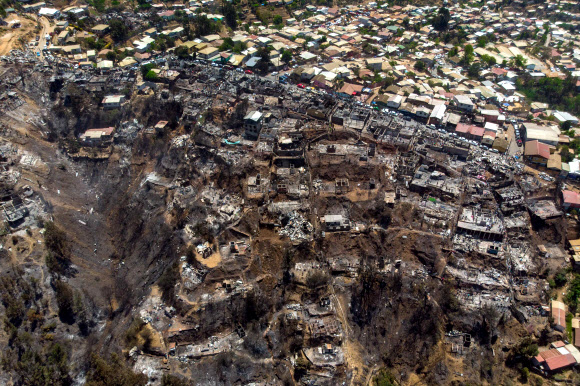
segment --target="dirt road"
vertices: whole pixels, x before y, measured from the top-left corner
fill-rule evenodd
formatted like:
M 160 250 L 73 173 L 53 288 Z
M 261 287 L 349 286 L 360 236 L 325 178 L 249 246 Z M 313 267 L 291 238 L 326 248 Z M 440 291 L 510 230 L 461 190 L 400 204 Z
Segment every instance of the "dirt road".
M 40 53 L 40 57 L 43 58 L 44 54 L 42 50 L 46 41 L 45 38 L 46 35 L 52 33 L 54 30 L 54 25 L 52 25 L 52 27 L 50 22 L 47 18 L 43 17 L 39 18 L 40 26 L 41 24 L 40 39 L 39 46 L 34 48 L 37 48 Z
M 26 43 L 27 41 L 32 39 L 35 24 L 31 21 L 15 14 L 12 14 L 4 20 L 10 25 L 11 21 L 19 20 L 21 24 L 21 28 L 15 28 L 5 27 L 3 28 L 5 32 L 0 36 L 0 55 L 6 55 L 13 49 L 20 47 L 21 45 L 19 38 L 24 38 Z
M 9 27 L 6 27 L 5 33 L 0 36 L 0 55 L 7 55 L 12 50 L 22 48 L 22 44 L 26 44 L 35 40 L 36 35 L 40 35 L 39 45 L 33 48 L 35 52 L 40 52 L 42 57 L 42 51 L 45 41 L 44 36 L 54 31 L 54 28 L 48 19 L 43 17 L 38 19 L 38 23 L 40 23 L 41 29 L 38 34 L 34 33 L 37 24 L 37 20 L 32 20 L 13 14 L 12 14 L 5 20 L 9 23 L 15 20 L 19 20 L 22 27 L 13 29 Z

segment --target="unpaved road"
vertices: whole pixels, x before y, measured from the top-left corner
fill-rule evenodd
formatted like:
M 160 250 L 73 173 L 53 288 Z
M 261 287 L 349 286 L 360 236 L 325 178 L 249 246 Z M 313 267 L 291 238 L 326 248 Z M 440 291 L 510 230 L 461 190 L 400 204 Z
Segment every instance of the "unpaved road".
M 35 23 L 30 20 L 14 14 L 11 14 L 5 21 L 10 24 L 11 21 L 18 20 L 21 22 L 21 27 L 13 29 L 8 26 L 2 28 L 3 32 L 0 38 L 0 55 L 6 55 L 13 49 L 20 47 L 19 37 L 24 37 L 26 42 L 32 39 Z
M 13 29 L 9 27 L 4 27 L 4 33 L 0 37 L 0 55 L 7 55 L 12 49 L 22 48 L 20 38 L 23 38 L 25 44 L 35 40 L 36 35 L 34 31 L 37 22 L 23 17 L 24 16 L 12 14 L 5 20 L 9 23 L 14 20 L 20 20 L 22 27 Z M 44 17 L 37 19 L 41 26 L 41 31 L 37 34 L 40 35 L 39 45 L 34 48 L 34 52 L 40 52 L 42 56 L 42 49 L 45 42 L 44 36 L 54 31 L 54 26 L 51 26 L 50 21 L 46 18 Z

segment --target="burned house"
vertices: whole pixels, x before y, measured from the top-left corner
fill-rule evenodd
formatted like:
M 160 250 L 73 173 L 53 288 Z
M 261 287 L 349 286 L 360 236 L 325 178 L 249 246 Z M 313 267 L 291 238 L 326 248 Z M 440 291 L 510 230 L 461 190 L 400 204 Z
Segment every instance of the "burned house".
M 505 214 L 511 213 L 524 207 L 524 200 L 523 193 L 514 185 L 508 187 L 500 189 L 496 189 L 495 192 L 502 211 Z
M 331 98 L 327 98 L 321 99 L 316 98 L 316 99 L 310 101 L 310 105 L 306 108 L 306 114 L 311 117 L 322 120 L 327 121 L 329 120 L 336 105 L 335 101 Z
M 411 180 L 414 175 L 418 167 L 420 160 L 419 156 L 412 152 L 403 152 L 398 155 L 397 161 L 395 166 L 395 170 L 398 180 L 407 179 Z
M 459 179 L 448 177 L 445 173 L 435 170 L 431 170 L 425 165 L 421 165 L 414 175 L 413 179 L 410 184 L 410 190 L 422 194 L 430 192 L 443 196 L 452 197 L 458 197 L 461 192 L 461 180 Z
M 338 195 L 348 193 L 349 189 L 349 183 L 348 179 L 344 178 L 337 178 L 335 181 L 335 193 Z
M 502 241 L 504 234 L 504 228 L 502 219 L 493 211 L 472 207 L 465 207 L 459 217 L 459 220 L 457 224 L 457 233 L 464 233 L 486 240 L 493 240 Z
M 370 118 L 370 110 L 360 107 L 354 107 L 347 119 L 345 120 L 344 125 L 345 127 L 359 131 L 362 131 L 368 122 Z
M 304 157 L 304 151 L 302 143 L 302 133 L 298 132 L 290 132 L 288 133 L 284 133 L 278 136 L 278 140 L 276 142 L 275 154 L 280 157 Z
M 546 199 L 546 200 L 529 201 L 527 206 L 529 210 L 531 215 L 542 220 L 547 220 L 563 216 L 563 211 L 558 210 L 554 202 L 554 201 Z
M 29 213 L 27 208 L 23 205 L 22 200 L 18 197 L 12 197 L 10 200 L 2 204 L 2 210 L 4 214 L 5 220 L 9 223 L 11 227 L 16 227 L 27 217 Z

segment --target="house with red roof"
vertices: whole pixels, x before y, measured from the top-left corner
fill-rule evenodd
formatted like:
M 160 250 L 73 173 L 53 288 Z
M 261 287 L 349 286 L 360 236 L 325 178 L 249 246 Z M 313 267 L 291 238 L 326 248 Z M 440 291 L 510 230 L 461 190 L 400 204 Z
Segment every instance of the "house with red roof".
M 565 343 L 561 341 L 558 341 L 551 344 L 549 349 L 541 352 L 531 360 L 534 366 L 548 373 L 552 374 L 574 366 L 577 364 L 580 357 L 580 353 L 574 345 Z
M 341 89 L 337 92 L 343 96 L 351 97 L 361 93 L 364 86 L 350 83 L 345 83 Z
M 340 11 L 338 7 L 330 7 L 332 8 L 328 8 L 328 14 L 332 16 L 336 16 L 339 15 Z
M 566 315 L 567 309 L 566 305 L 562 302 L 555 300 L 551 300 L 550 307 L 550 315 L 554 321 L 554 329 L 561 331 L 565 331 L 566 327 Z
M 482 140 L 485 130 L 484 128 L 472 125 L 462 123 L 458 123 L 455 129 L 456 134 L 461 137 L 479 142 Z
M 171 10 L 167 10 L 162 12 L 161 12 L 158 14 L 163 20 L 168 21 L 172 20 L 174 19 L 175 11 Z
M 502 79 L 507 75 L 508 71 L 508 70 L 502 68 L 498 68 L 494 67 L 495 68 L 492 68 L 491 72 L 495 77 L 497 79 Z
M 573 344 L 576 348 L 580 347 L 580 318 L 573 318 L 571 322 L 573 331 Z
M 524 158 L 529 162 L 541 165 L 546 166 L 548 161 L 550 157 L 552 147 L 537 140 L 532 141 L 527 141 L 525 145 Z
M 109 127 L 103 128 L 90 129 L 86 131 L 80 135 L 80 139 L 83 145 L 94 146 L 100 145 L 105 143 L 111 141 L 113 133 L 115 129 L 114 127 Z
M 576 192 L 568 190 L 563 190 L 562 193 L 562 204 L 563 208 L 567 210 L 570 209 L 575 209 L 580 208 L 580 194 Z

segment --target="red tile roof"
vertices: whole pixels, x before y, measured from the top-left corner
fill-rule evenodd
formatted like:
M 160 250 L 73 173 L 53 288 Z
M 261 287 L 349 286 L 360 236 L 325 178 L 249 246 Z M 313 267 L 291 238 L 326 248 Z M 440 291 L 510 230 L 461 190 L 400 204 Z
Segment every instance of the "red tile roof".
M 456 128 L 456 132 L 463 133 L 468 133 L 474 136 L 478 137 L 482 137 L 485 131 L 485 129 L 481 127 L 459 123 Z
M 544 361 L 551 358 L 552 358 L 563 355 L 556 349 L 551 349 L 539 353 L 539 355 L 541 358 L 541 360 L 539 361 Z
M 535 141 L 530 141 L 526 142 L 525 147 L 525 156 L 538 156 L 546 159 L 550 159 L 550 146 L 546 144 L 540 142 L 537 140 L 533 140 Z
M 113 127 L 109 127 L 105 128 L 100 128 L 90 129 L 85 132 L 86 135 L 86 133 L 99 132 L 103 134 L 101 135 L 105 135 L 110 136 L 113 132 L 116 129 Z
M 353 93 L 359 93 L 362 91 L 363 87 L 362 85 L 351 84 L 349 83 L 345 83 L 341 89 L 339 91 L 340 93 L 344 93 L 349 95 L 353 95 Z
M 545 364 L 549 371 L 553 371 L 561 369 L 567 367 L 576 363 L 575 357 L 571 354 L 565 354 L 567 355 L 562 355 L 555 357 L 547 359 Z
M 469 130 L 469 133 L 474 136 L 478 137 L 482 137 L 485 131 L 485 129 L 481 127 L 473 126 L 471 126 Z
M 496 138 L 497 133 L 493 131 L 489 130 L 488 130 L 484 132 L 484 135 L 489 136 L 493 138 Z
M 563 199 L 564 203 L 573 204 L 580 204 L 580 195 L 576 192 L 567 190 L 563 190 L 565 191 L 562 191 Z
M 462 123 L 458 123 L 455 130 L 457 132 L 463 133 L 467 133 L 469 129 L 469 125 Z
M 563 347 L 566 345 L 563 341 L 556 341 L 551 344 L 554 348 L 558 348 Z

